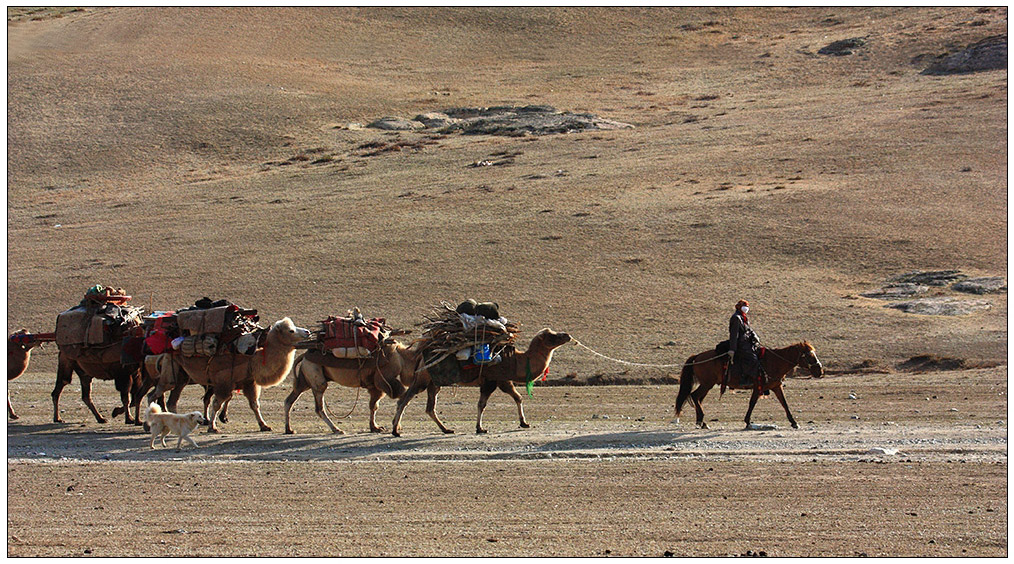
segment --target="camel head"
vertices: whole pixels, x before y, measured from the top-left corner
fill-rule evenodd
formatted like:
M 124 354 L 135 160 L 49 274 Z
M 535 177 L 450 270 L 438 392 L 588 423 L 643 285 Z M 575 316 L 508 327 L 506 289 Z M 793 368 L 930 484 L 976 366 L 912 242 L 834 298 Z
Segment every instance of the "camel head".
M 21 353 L 28 353 L 34 348 L 42 344 L 42 341 L 37 341 L 31 338 L 25 338 L 21 336 L 28 335 L 28 329 L 20 329 L 8 337 L 8 354 Z
M 544 328 L 534 336 L 529 346 L 529 350 L 541 347 L 549 351 L 551 351 L 571 341 L 571 337 L 568 333 L 562 332 L 556 332 L 548 328 Z
M 289 346 L 293 346 L 302 341 L 309 339 L 312 333 L 308 330 L 294 325 L 290 318 L 286 317 L 273 324 L 269 330 L 269 337 L 273 336 L 283 343 Z

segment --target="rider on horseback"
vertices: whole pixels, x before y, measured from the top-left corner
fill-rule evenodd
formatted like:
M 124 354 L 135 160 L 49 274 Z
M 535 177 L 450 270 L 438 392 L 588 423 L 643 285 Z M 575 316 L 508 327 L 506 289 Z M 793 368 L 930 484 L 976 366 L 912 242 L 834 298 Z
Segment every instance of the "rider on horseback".
M 749 310 L 749 305 L 747 301 L 741 299 L 736 305 L 735 312 L 729 321 L 729 348 L 730 378 L 738 371 L 741 385 L 748 386 L 758 380 L 761 366 L 758 357 L 759 341 L 756 334 L 749 325 L 747 314 Z

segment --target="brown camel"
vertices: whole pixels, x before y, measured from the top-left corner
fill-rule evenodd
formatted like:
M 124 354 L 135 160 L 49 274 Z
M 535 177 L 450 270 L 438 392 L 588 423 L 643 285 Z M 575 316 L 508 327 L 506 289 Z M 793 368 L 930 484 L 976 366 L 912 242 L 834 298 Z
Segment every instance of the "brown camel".
M 21 329 L 9 337 L 8 342 L 8 381 L 18 378 L 26 371 L 29 363 L 32 349 L 37 346 L 41 345 L 43 341 L 15 339 L 16 335 L 28 335 L 27 329 Z M 12 407 L 9 396 L 9 385 L 7 403 L 8 415 L 11 420 L 15 420 L 19 419 Z
M 296 344 L 311 337 L 311 332 L 306 329 L 297 327 L 287 317 L 274 323 L 267 332 L 264 345 L 251 356 L 226 351 L 211 357 L 187 357 L 177 352 L 172 353 L 173 361 L 180 365 L 193 382 L 213 388 L 214 396 L 208 432 L 217 433 L 216 417 L 232 397 L 235 390 L 240 390 L 247 398 L 262 431 L 271 431 L 270 427 L 264 422 L 260 412 L 259 398 L 261 389 L 277 385 L 287 376 L 294 362 Z
M 285 401 L 285 434 L 293 434 L 290 422 L 290 410 L 297 398 L 309 388 L 313 391 L 317 415 L 326 423 L 333 433 L 344 434 L 332 421 L 326 409 L 323 397 L 330 381 L 346 387 L 366 389 L 370 396 L 370 428 L 372 432 L 383 432 L 387 430 L 376 425 L 376 414 L 380 400 L 385 394 L 397 399 L 405 390 L 403 382 L 411 384 L 415 370 L 417 355 L 409 351 L 408 347 L 389 338 L 383 342 L 375 358 L 359 359 L 335 359 L 313 350 L 300 356 L 294 364 L 294 379 L 292 391 Z
M 156 402 L 166 411 L 176 413 L 179 398 L 184 387 L 192 382 L 188 374 L 184 372 L 178 362 L 174 361 L 171 353 L 167 352 L 156 355 L 146 355 L 142 370 L 141 395 L 150 392 L 147 399 L 148 403 Z M 209 417 L 209 409 L 215 392 L 211 386 L 204 386 L 205 392 L 203 399 L 205 419 Z M 223 423 L 228 423 L 227 404 L 219 414 L 218 419 Z M 166 401 L 163 395 L 169 391 L 169 397 Z M 146 431 L 149 427 L 145 422 Z
M 547 370 L 552 358 L 553 351 L 571 340 L 570 334 L 543 329 L 533 337 L 527 350 L 522 353 L 515 353 L 502 360 L 499 364 L 483 366 L 479 369 L 475 369 L 477 377 L 472 381 L 460 384 L 466 386 L 478 386 L 480 390 L 476 428 L 476 434 L 487 433 L 482 424 L 482 415 L 490 396 L 497 387 L 512 397 L 516 403 L 521 427 L 528 429 L 529 425 L 525 419 L 521 396 L 514 387 L 514 383 L 526 383 L 539 377 Z M 424 388 L 428 394 L 426 412 L 444 433 L 453 433 L 454 431 L 444 426 L 435 413 L 435 402 L 441 386 L 434 384 L 428 370 L 421 370 L 416 373 L 413 382 L 399 400 L 392 425 L 392 434 L 400 436 L 400 422 L 404 409 L 414 396 Z
M 53 421 L 59 423 L 64 422 L 60 416 L 59 401 L 63 388 L 71 382 L 74 373 L 78 374 L 81 384 L 83 401 L 93 414 L 99 423 L 107 423 L 106 419 L 99 414 L 90 397 L 92 379 L 113 380 L 121 398 L 121 406 L 114 409 L 111 416 L 115 418 L 121 413 L 125 414 L 125 424 L 142 424 L 139 414 L 140 398 L 140 363 L 122 363 L 123 345 L 124 341 L 118 339 L 112 345 L 100 346 L 59 345 L 57 378 L 52 395 L 54 410 Z M 135 416 L 131 418 L 130 407 L 135 407 Z M 132 396 L 132 402 L 128 404 L 128 396 Z

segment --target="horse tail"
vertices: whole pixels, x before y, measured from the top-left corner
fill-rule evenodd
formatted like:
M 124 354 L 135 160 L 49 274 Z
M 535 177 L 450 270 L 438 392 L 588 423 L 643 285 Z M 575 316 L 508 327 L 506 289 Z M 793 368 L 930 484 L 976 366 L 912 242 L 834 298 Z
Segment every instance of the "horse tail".
M 691 393 L 694 382 L 694 367 L 693 363 L 697 355 L 693 355 L 687 359 L 681 371 L 680 386 L 677 399 L 675 405 L 675 411 L 676 417 L 678 420 L 683 405 Z

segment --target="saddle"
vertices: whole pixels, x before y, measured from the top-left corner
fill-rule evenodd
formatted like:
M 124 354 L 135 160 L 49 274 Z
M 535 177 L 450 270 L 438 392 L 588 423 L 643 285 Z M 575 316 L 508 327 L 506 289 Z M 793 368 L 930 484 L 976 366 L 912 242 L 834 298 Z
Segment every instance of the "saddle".
M 309 349 L 305 354 L 304 358 L 309 361 L 319 365 L 338 369 L 351 370 L 357 370 L 367 368 L 381 368 L 387 364 L 386 360 L 383 356 L 375 353 L 371 356 L 362 358 L 338 358 L 328 352 L 325 352 L 318 349 Z

